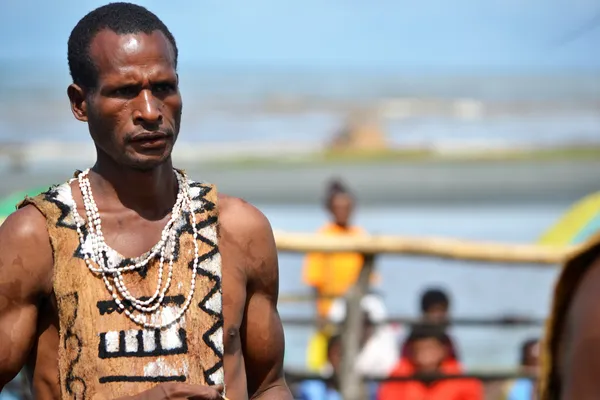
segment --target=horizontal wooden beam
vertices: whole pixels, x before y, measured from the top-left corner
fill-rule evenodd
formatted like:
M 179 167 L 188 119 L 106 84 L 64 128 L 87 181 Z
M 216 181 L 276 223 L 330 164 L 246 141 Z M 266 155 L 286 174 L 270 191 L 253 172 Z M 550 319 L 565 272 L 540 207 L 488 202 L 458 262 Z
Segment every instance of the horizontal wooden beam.
M 398 377 L 381 378 L 375 377 L 365 377 L 365 380 L 382 382 L 387 381 L 421 381 L 425 382 L 442 379 L 463 379 L 467 378 L 476 379 L 484 382 L 509 380 L 521 378 L 525 378 L 534 379 L 534 376 L 518 371 L 471 371 L 462 374 L 442 375 L 417 375 Z M 331 380 L 331 375 L 323 375 L 303 370 L 290 368 L 285 368 L 286 381 L 291 382 L 297 382 L 307 380 L 319 380 L 326 381 Z
M 455 318 L 448 321 L 444 326 L 479 327 L 537 327 L 545 325 L 545 319 L 520 317 L 516 316 L 515 317 L 507 316 L 508 317 L 484 318 Z M 316 326 L 318 321 L 314 318 L 292 317 L 281 317 L 282 323 L 286 326 Z M 425 323 L 422 319 L 416 318 L 397 316 L 391 316 L 383 322 L 412 326 Z
M 370 236 L 338 237 L 304 233 L 290 233 L 275 231 L 275 237 L 279 251 L 304 253 L 311 252 L 357 252 L 365 254 L 388 254 L 422 256 L 494 263 L 508 263 L 550 265 L 561 264 L 575 247 L 562 247 L 558 248 L 525 244 L 515 244 L 488 242 L 436 237 L 420 237 L 377 235 Z

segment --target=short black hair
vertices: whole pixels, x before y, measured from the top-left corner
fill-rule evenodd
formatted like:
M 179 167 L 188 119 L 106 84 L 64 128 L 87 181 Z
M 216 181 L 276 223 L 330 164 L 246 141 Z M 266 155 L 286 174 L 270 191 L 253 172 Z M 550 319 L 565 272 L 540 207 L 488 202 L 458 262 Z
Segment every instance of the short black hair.
M 430 339 L 435 339 L 444 345 L 448 343 L 448 336 L 445 331 L 444 328 L 439 326 L 424 323 L 422 324 L 418 324 L 413 326 L 407 339 L 407 343 L 412 343 L 419 340 Z
M 102 6 L 90 12 L 81 19 L 73 29 L 68 39 L 68 62 L 71 76 L 75 84 L 87 88 L 95 88 L 97 81 L 97 70 L 89 53 L 91 42 L 99 32 L 106 29 L 119 34 L 127 34 L 142 33 L 149 34 L 157 30 L 163 33 L 170 43 L 174 52 L 175 67 L 177 67 L 178 50 L 174 37 L 163 22 L 154 14 L 141 6 L 124 2 L 116 2 Z
M 336 179 L 331 180 L 327 186 L 325 201 L 326 208 L 331 208 L 332 203 L 335 196 L 343 194 L 349 196 L 353 198 L 352 194 L 345 184 L 343 183 L 341 179 L 336 178 Z
M 432 288 L 427 290 L 422 294 L 421 299 L 421 310 L 423 313 L 428 311 L 432 307 L 436 305 L 442 305 L 448 308 L 450 303 L 449 297 L 446 292 L 441 289 L 436 288 Z

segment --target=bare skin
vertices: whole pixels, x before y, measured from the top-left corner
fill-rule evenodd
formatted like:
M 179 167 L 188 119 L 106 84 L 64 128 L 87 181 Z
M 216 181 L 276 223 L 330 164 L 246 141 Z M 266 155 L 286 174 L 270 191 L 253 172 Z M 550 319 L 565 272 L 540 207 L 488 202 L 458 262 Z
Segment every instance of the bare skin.
M 68 92 L 75 118 L 87 123 L 97 148 L 97 161 L 89 176 L 101 217 L 106 243 L 128 258 L 143 254 L 159 240 L 161 231 L 169 218 L 177 191 L 170 154 L 178 134 L 181 103 L 171 46 L 162 33 L 119 35 L 110 31 L 102 31 L 92 40 L 91 55 L 99 72 L 97 87 L 93 90 L 71 85 Z M 224 364 L 227 397 L 231 399 L 292 399 L 283 377 L 284 335 L 276 307 L 278 294 L 278 265 L 276 248 L 270 224 L 261 212 L 242 200 L 222 194 L 219 198 L 219 247 L 222 258 L 224 332 L 225 353 Z M 58 334 L 57 309 L 52 287 L 53 259 L 44 217 L 31 205 L 11 215 L 0 227 L 0 389 L 26 365 L 37 399 L 61 399 L 57 378 Z M 168 383 L 127 399 L 217 399 L 221 388 Z M 80 191 L 75 183 L 72 190 L 80 214 L 85 215 Z M 137 287 L 133 294 L 145 293 L 146 287 Z M 155 135 L 154 141 L 137 141 Z
M 582 278 L 568 311 L 567 322 L 562 335 L 562 349 L 560 349 L 559 356 L 562 393 L 560 399 L 566 399 L 588 400 L 600 398 L 600 382 L 598 375 L 600 368 L 600 259 L 597 259 Z

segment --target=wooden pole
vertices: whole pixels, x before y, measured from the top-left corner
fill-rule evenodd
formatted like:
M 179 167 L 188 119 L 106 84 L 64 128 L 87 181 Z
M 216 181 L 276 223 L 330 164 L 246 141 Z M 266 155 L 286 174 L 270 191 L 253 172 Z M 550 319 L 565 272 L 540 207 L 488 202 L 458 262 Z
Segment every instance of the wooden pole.
M 350 290 L 347 296 L 346 317 L 344 330 L 342 333 L 342 354 L 340 380 L 341 392 L 343 400 L 361 400 L 364 389 L 363 379 L 356 373 L 355 362 L 360 351 L 360 344 L 363 333 L 363 323 L 361 303 L 362 298 L 367 294 L 371 276 L 374 268 L 375 255 L 371 254 L 364 254 L 364 263 L 356 283 Z

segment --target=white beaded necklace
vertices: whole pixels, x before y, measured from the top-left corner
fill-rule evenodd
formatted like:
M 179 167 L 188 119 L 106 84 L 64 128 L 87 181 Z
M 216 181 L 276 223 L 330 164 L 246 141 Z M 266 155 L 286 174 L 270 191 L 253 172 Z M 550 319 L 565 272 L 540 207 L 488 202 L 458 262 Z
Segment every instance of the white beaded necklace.
M 89 178 L 89 168 L 79 174 L 77 178 L 82 196 L 87 219 L 87 236 L 91 243 L 91 251 L 86 251 L 85 245 L 86 237 L 81 228 L 85 224 L 75 208 L 75 222 L 86 264 L 92 273 L 101 275 L 106 287 L 117 305 L 133 322 L 146 328 L 163 329 L 177 322 L 183 315 L 191 303 L 195 289 L 196 273 L 199 262 L 199 251 L 196 215 L 190 198 L 188 181 L 184 174 L 174 169 L 178 184 L 178 191 L 177 198 L 170 217 L 161 234 L 161 239 L 146 256 L 129 265 L 109 267 L 106 253 L 109 249 L 106 243 L 102 232 L 100 215 L 92 194 Z M 160 313 L 156 311 L 162 304 L 165 295 L 171 283 L 173 270 L 175 246 L 177 233 L 174 224 L 184 211 L 188 211 L 191 216 L 192 231 L 194 242 L 194 260 L 190 283 L 190 290 L 186 299 L 178 313 L 170 320 L 157 323 L 153 321 L 160 318 Z M 151 297 L 145 300 L 141 300 L 131 295 L 123 280 L 123 273 L 143 268 L 160 253 L 157 289 Z M 165 251 L 170 243 L 167 280 L 161 289 L 164 269 Z M 135 314 L 124 305 L 120 297 L 125 299 L 140 313 Z

